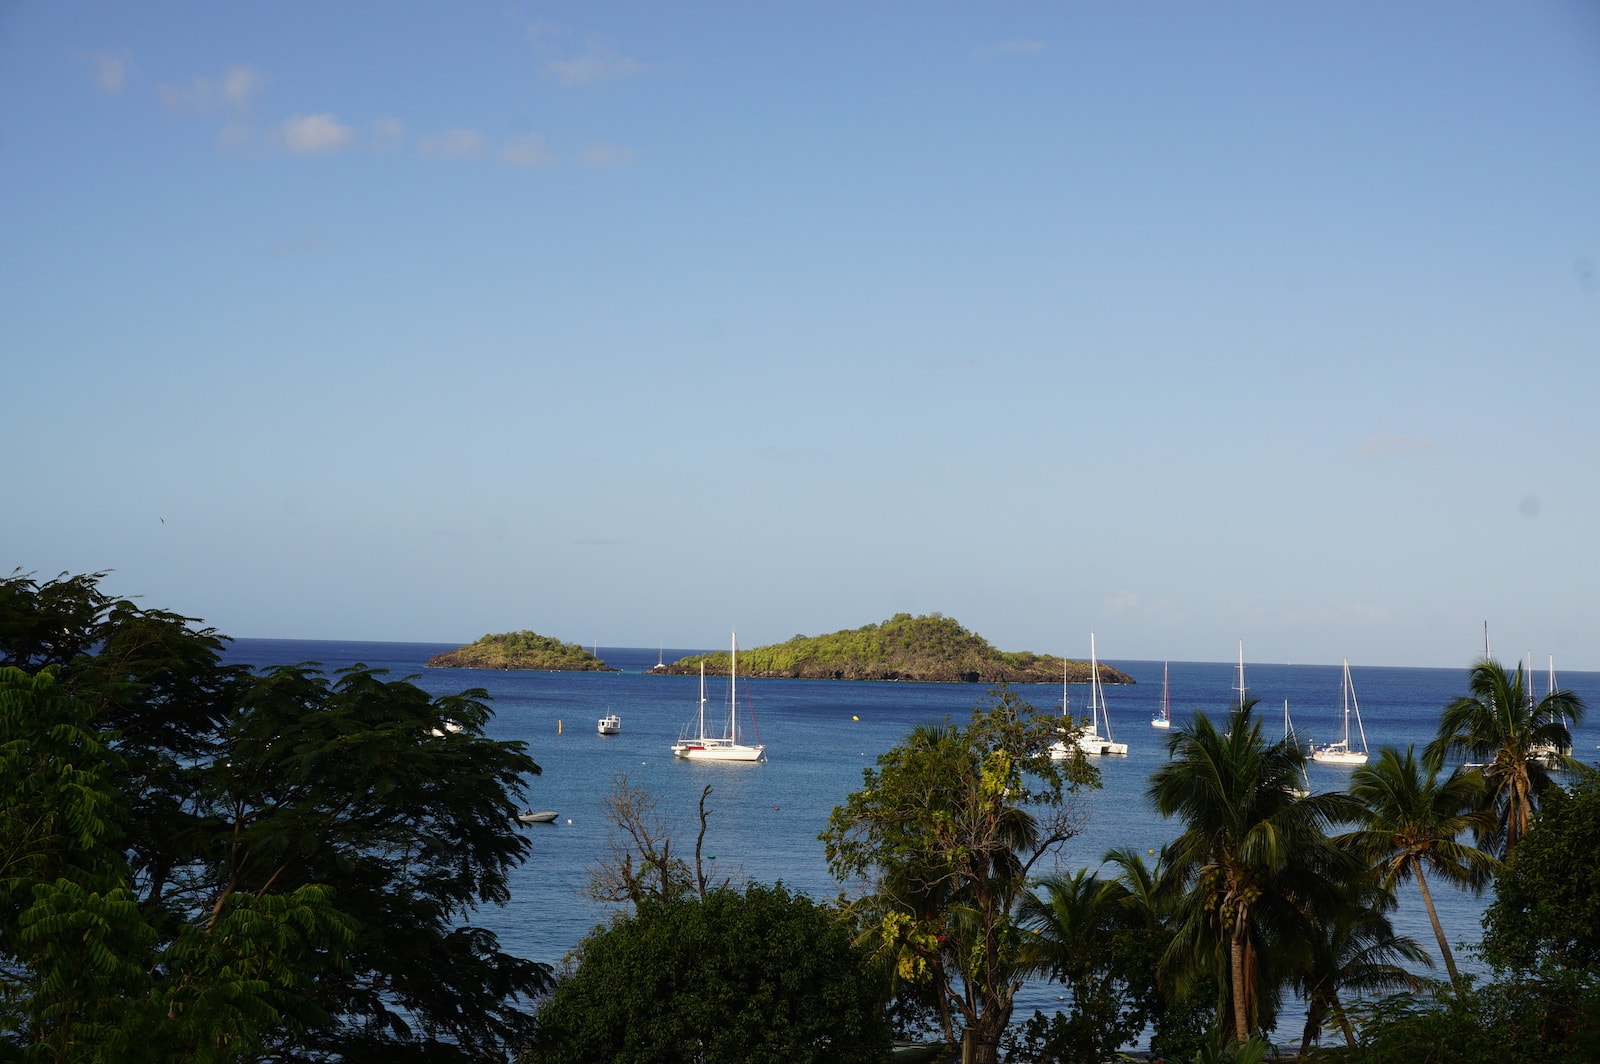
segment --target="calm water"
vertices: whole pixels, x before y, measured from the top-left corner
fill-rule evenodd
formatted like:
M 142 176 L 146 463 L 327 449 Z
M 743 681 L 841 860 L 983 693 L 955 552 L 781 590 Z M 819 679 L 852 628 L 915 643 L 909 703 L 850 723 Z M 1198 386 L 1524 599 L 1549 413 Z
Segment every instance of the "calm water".
M 388 670 L 390 679 L 408 678 L 434 695 L 486 688 L 495 713 L 486 734 L 525 742 L 544 772 L 530 782 L 523 804 L 560 813 L 557 823 L 526 827 L 535 844 L 532 858 L 512 876 L 513 903 L 480 912 L 476 921 L 498 932 L 504 950 L 556 964 L 607 912 L 579 894 L 607 838 L 602 802 L 622 773 L 660 799 L 660 809 L 677 822 L 684 849 L 692 845 L 699 792 L 712 785 L 706 852 L 720 876 L 783 883 L 823 900 L 837 894 L 817 838 L 833 808 L 860 787 L 862 771 L 922 721 L 963 720 L 988 691 L 984 686 L 758 679 L 749 686 L 768 762 L 756 765 L 712 764 L 675 760 L 668 749 L 698 706 L 699 678 L 649 675 L 663 653 L 668 661 L 706 649 L 594 648 L 619 674 L 425 669 L 427 657 L 456 645 L 239 639 L 231 646 L 230 658 L 255 665 L 320 662 L 326 671 L 357 663 Z M 1126 757 L 1099 759 L 1103 787 L 1080 797 L 1084 831 L 1062 851 L 1062 871 L 1095 866 L 1112 846 L 1157 850 L 1177 833 L 1143 797 L 1150 775 L 1165 758 L 1164 734 L 1148 725 L 1161 700 L 1163 662 L 1110 660 L 1137 683 L 1105 689 L 1112 731 L 1132 748 Z M 1351 664 L 1352 675 L 1369 746 L 1424 744 L 1432 738 L 1441 706 L 1466 691 L 1466 669 L 1364 668 Z M 1338 739 L 1341 669 L 1336 666 L 1247 664 L 1246 680 L 1270 732 L 1286 701 L 1301 742 Z M 1235 700 L 1236 662 L 1172 662 L 1169 671 L 1175 726 L 1201 708 L 1217 716 Z M 1451 942 L 1477 942 L 1484 900 L 1436 887 L 1436 903 Z M 1396 926 L 1435 951 L 1431 929 L 1413 887 L 1402 891 Z M 1017 1018 L 1057 1007 L 1057 989 L 1041 983 L 1019 994 Z M 1600 673 L 1558 673 L 1559 684 L 1600 708 Z M 1060 685 L 1020 685 L 1015 689 L 1034 706 L 1060 708 Z M 1594 762 L 1600 728 L 1592 718 L 1575 728 L 1575 754 Z M 1350 770 L 1312 763 L 1309 770 L 1314 790 L 1340 789 Z M 598 736 L 596 719 L 613 711 L 623 719 L 621 735 Z M 708 709 L 722 704 L 726 679 L 708 679 Z M 1289 1004 L 1281 1037 L 1299 1036 Z M 1084 687 L 1073 686 L 1071 708 L 1082 713 Z M 1543 666 L 1536 663 L 1537 691 L 1545 689 Z

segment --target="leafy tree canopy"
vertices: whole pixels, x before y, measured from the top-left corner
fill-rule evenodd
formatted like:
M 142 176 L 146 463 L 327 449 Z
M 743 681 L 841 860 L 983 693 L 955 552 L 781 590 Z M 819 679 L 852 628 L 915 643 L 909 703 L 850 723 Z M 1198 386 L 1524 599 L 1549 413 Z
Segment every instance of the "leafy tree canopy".
M 1522 841 L 1509 864 L 1496 881 L 1495 897 L 1486 914 L 1483 951 L 1493 965 L 1521 970 L 1533 970 L 1546 963 L 1600 977 L 1600 861 L 1600 778 L 1590 773 L 1576 783 L 1570 793 L 1548 789 L 1532 829 Z
M 592 933 L 579 948 L 580 961 L 540 1009 L 534 1047 L 522 1058 L 530 1064 L 703 1062 L 707 1064 L 760 1064 L 877 1062 L 886 1058 L 891 1035 L 883 1011 L 886 982 L 867 954 L 852 944 L 850 930 L 839 914 L 785 888 L 752 884 L 742 891 L 718 887 L 704 897 L 682 893 L 668 900 L 642 899 L 633 915 Z
M 908 985 L 930 987 L 947 1038 L 953 1038 L 956 1014 L 979 1041 L 981 1057 L 992 1060 L 1010 1019 L 1013 998 L 1028 961 L 1014 926 L 1032 867 L 1076 834 L 1078 821 L 1066 797 L 1079 788 L 1098 785 L 1098 773 L 1072 745 L 1070 760 L 1052 761 L 1050 748 L 1060 735 L 1060 718 L 1038 712 L 1011 692 L 1001 688 L 973 710 L 967 726 L 924 724 L 863 773 L 863 787 L 832 813 L 823 839 L 831 871 L 839 880 L 866 886 L 856 910 Z
M 518 743 L 492 742 L 481 733 L 490 713 L 480 690 L 439 698 L 360 666 L 330 679 L 299 665 L 259 674 L 221 662 L 222 637 L 179 616 L 106 596 L 95 574 L 39 582 L 19 572 L 0 582 L 0 1031 L 0 1049 L 56 1060 L 348 1059 L 420 1054 L 438 1059 L 502 1057 L 524 1037 L 532 1019 L 517 1003 L 548 986 L 548 967 L 504 954 L 492 934 L 466 922 L 476 906 L 507 901 L 507 874 L 529 851 L 514 818 L 524 780 L 540 771 Z

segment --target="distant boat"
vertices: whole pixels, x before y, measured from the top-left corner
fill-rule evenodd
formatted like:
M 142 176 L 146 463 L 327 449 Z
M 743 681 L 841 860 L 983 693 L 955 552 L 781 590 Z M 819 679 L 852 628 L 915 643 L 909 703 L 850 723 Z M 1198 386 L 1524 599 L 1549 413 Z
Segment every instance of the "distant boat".
M 621 717 L 613 713 L 599 718 L 597 725 L 598 735 L 618 735 L 621 730 Z
M 1111 731 L 1098 671 L 1093 634 L 1091 632 L 1091 663 L 1088 723 L 1076 736 L 1075 741 L 1079 750 L 1089 755 L 1126 755 L 1129 749 L 1128 744 L 1114 741 Z M 1064 742 L 1059 741 L 1051 747 L 1051 757 L 1056 760 L 1064 760 L 1069 752 Z M 1103 726 L 1104 735 L 1100 730 Z
M 736 633 L 731 641 L 728 698 L 728 715 L 726 727 L 721 735 L 708 734 L 706 727 L 706 706 L 704 662 L 702 660 L 700 697 L 697 718 L 685 727 L 678 740 L 671 748 L 674 755 L 682 759 L 742 762 L 756 762 L 765 759 L 764 744 L 748 745 L 739 742 L 737 710 L 736 658 L 737 646 Z
M 1572 753 L 1570 745 L 1562 747 L 1552 743 L 1539 743 L 1532 746 L 1529 752 L 1553 767 L 1558 766 L 1562 756 L 1568 756 Z M 1529 651 L 1525 673 L 1530 715 L 1535 707 L 1532 676 L 1532 657 Z M 1549 659 L 1548 686 L 1548 695 L 1555 695 L 1557 688 L 1552 654 Z M 1567 726 L 1567 721 L 1562 717 L 1561 723 Z
M 517 815 L 517 820 L 524 824 L 545 823 L 553 823 L 559 815 L 556 811 L 547 811 L 535 812 L 530 808 Z
M 1299 744 L 1291 722 L 1288 699 L 1284 699 L 1284 742 L 1298 748 Z M 1302 782 L 1305 786 L 1291 788 L 1296 797 L 1303 798 L 1310 796 L 1310 784 L 1308 775 L 1302 761 L 1301 768 Z
M 1159 729 L 1170 729 L 1171 723 L 1170 703 L 1168 681 L 1168 665 L 1164 662 L 1163 677 L 1163 691 L 1161 705 L 1158 711 L 1151 718 L 1151 727 Z
M 1347 657 L 1343 666 L 1342 699 L 1342 738 L 1335 742 L 1312 746 L 1312 759 L 1320 763 L 1344 765 L 1364 765 L 1368 759 L 1367 745 L 1350 674 Z M 1359 750 L 1352 748 L 1350 722 L 1353 714 L 1361 745 Z

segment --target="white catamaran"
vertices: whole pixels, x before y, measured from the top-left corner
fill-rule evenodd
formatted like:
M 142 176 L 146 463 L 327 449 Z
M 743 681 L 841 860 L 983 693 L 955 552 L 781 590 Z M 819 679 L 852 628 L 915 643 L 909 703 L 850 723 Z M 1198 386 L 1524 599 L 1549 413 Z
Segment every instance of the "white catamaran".
M 1128 744 L 1114 741 L 1110 727 L 1099 677 L 1093 634 L 1091 634 L 1091 666 L 1088 723 L 1076 735 L 1076 744 L 1079 750 L 1086 754 L 1097 755 L 1127 755 L 1129 748 Z M 1070 752 L 1064 741 L 1058 741 L 1051 747 L 1051 757 L 1056 760 L 1064 760 Z M 1102 725 L 1105 733 L 1099 732 Z M 1065 713 L 1065 695 L 1063 700 Z
M 1342 697 L 1342 738 L 1335 742 L 1313 746 L 1312 759 L 1320 763 L 1356 766 L 1365 764 L 1368 760 L 1367 744 L 1350 673 L 1347 657 L 1343 666 Z M 1355 719 L 1357 731 L 1360 738 L 1360 749 L 1352 748 L 1350 722 L 1353 714 Z
M 726 728 L 721 735 L 708 734 L 706 728 L 706 706 L 704 661 L 701 666 L 700 700 L 696 719 L 686 726 L 676 743 L 671 748 L 674 755 L 682 759 L 715 761 L 754 762 L 766 759 L 764 744 L 749 745 L 740 743 L 738 730 L 736 668 L 737 643 L 735 634 L 731 642 L 728 699 L 728 712 Z

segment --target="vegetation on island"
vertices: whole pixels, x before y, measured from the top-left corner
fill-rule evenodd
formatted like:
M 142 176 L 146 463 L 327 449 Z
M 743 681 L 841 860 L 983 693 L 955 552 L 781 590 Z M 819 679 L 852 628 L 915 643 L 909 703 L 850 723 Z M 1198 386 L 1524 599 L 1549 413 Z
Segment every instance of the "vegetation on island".
M 557 671 L 618 671 L 576 643 L 567 643 L 526 630 L 516 632 L 485 635 L 473 643 L 429 658 L 427 666 L 431 668 L 446 668 Z
M 813 637 L 798 635 L 781 644 L 738 650 L 738 667 L 741 675 L 766 678 L 838 679 L 1001 684 L 1040 683 L 1089 682 L 1090 663 L 1030 652 L 1003 652 L 940 612 L 916 617 L 902 612 L 879 624 Z M 727 674 L 731 656 L 729 650 L 686 657 L 653 672 L 683 675 L 699 672 L 703 662 L 708 675 Z M 1122 684 L 1134 682 L 1124 673 L 1101 663 L 1099 672 L 1102 684 Z

